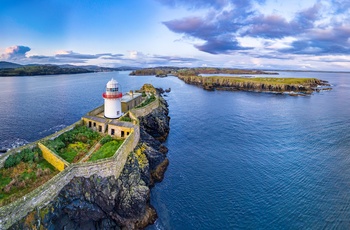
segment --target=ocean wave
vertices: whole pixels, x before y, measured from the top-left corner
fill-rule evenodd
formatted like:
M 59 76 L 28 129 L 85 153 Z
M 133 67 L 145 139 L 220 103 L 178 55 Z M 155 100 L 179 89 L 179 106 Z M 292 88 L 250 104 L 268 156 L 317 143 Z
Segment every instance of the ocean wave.
M 16 139 L 12 139 L 6 140 L 2 142 L 0 142 L 0 149 L 6 149 L 7 151 L 11 149 L 19 147 L 25 145 L 29 143 L 27 140 L 19 138 L 14 138 Z
M 61 125 L 57 125 L 50 128 L 42 131 L 38 133 L 40 134 L 38 135 L 49 134 L 54 133 L 60 130 L 61 130 L 67 126 L 64 124 L 59 124 Z

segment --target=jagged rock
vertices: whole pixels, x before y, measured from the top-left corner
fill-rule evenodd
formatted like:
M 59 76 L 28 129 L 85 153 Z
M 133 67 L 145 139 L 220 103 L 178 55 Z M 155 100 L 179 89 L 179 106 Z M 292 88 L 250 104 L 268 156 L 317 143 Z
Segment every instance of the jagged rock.
M 155 138 L 161 142 L 164 142 L 166 139 L 170 129 L 169 124 L 170 118 L 168 115 L 168 105 L 166 101 L 162 98 L 160 98 L 161 105 L 150 114 L 146 116 L 142 117 L 139 118 L 141 126 L 142 126 L 145 131 L 146 132 L 151 136 Z

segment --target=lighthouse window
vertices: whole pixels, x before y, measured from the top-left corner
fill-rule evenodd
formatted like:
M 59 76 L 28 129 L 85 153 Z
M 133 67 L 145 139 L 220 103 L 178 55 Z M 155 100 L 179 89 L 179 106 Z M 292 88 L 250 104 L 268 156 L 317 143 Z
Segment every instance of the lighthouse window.
M 117 111 L 117 115 L 121 114 L 120 113 L 120 111 Z

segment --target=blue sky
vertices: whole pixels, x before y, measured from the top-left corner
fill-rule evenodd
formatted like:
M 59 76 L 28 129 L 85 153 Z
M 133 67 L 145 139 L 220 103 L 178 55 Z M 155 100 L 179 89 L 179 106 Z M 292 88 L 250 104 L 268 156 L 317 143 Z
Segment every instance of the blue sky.
M 331 70 L 350 71 L 350 0 L 296 0 L 292 1 L 278 0 L 106 0 L 1 0 L 0 15 L 0 60 L 24 64 L 31 63 L 44 63 L 86 65 L 90 64 L 114 67 L 127 65 L 144 67 L 165 65 L 194 67 L 203 66 L 242 68 L 315 70 Z

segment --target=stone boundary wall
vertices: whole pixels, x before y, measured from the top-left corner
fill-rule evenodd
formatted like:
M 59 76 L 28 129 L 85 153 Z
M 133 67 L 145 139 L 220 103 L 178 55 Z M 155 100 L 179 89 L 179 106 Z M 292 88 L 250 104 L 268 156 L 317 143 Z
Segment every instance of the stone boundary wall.
M 130 111 L 136 115 L 136 117 L 138 117 L 145 116 L 151 112 L 155 109 L 159 107 L 159 100 L 157 96 L 156 95 L 156 100 L 145 106 L 140 108 L 135 108 Z
M 50 135 L 36 141 L 16 148 L 12 149 L 6 153 L 0 155 L 0 168 L 2 168 L 8 156 L 17 152 L 19 152 L 23 150 L 24 149 L 29 148 L 31 149 L 37 146 L 39 142 L 43 142 L 47 140 L 52 140 L 59 136 L 60 135 L 72 129 L 77 125 L 81 125 L 82 124 L 82 120 L 80 120 L 71 125 L 66 127 L 65 128 Z
M 104 111 L 104 104 L 87 113 L 87 115 L 91 116 L 95 116 L 99 114 Z
M 63 171 L 66 167 L 70 165 L 70 164 L 59 156 L 54 152 L 41 143 L 39 141 L 38 146 L 42 152 L 43 158 L 47 161 L 53 166 L 60 171 Z
M 140 130 L 138 116 L 145 116 L 159 106 L 159 100 L 158 99 L 143 108 L 135 109 L 137 114 L 132 111 L 129 112 L 130 117 L 134 120 L 133 125 L 133 129 L 123 143 L 112 157 L 92 162 L 82 162 L 69 165 L 67 168 L 56 175 L 47 182 L 26 195 L 7 205 L 0 207 L 0 229 L 6 229 L 12 226 L 16 222 L 24 217 L 35 208 L 41 208 L 47 205 L 53 198 L 57 196 L 62 189 L 66 185 L 75 177 L 83 177 L 88 178 L 95 174 L 102 177 L 114 176 L 118 178 L 122 172 L 128 156 L 134 150 L 138 143 L 140 138 Z M 55 138 L 61 134 L 74 128 L 76 124 L 81 124 L 81 120 L 56 133 L 35 142 L 28 144 L 33 147 L 41 141 Z M 19 148 L 17 148 L 8 152 L 17 152 Z M 22 147 L 28 147 L 28 145 Z

